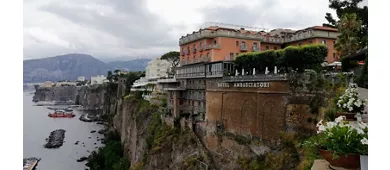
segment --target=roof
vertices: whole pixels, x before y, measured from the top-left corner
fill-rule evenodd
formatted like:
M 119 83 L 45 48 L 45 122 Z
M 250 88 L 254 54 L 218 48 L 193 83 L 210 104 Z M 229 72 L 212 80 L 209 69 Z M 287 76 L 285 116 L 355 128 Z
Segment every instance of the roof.
M 338 29 L 329 27 L 319 26 L 312 26 L 314 27 L 309 27 L 309 28 L 317 30 L 321 30 L 328 31 L 338 32 Z

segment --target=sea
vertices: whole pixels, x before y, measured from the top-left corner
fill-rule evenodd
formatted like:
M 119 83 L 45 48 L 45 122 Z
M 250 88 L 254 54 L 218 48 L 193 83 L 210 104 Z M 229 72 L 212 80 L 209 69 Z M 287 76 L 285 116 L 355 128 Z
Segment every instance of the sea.
M 96 133 L 103 128 L 103 126 L 95 123 L 96 122 L 83 122 L 79 120 L 80 115 L 84 112 L 74 109 L 73 113 L 77 115 L 73 118 L 52 118 L 48 117 L 48 113 L 53 111 L 46 108 L 48 106 L 34 106 L 34 101 L 32 103 L 33 91 L 24 91 L 23 96 L 23 158 L 34 157 L 41 158 L 41 161 L 38 163 L 37 170 L 82 170 L 86 169 L 86 161 L 82 162 L 77 162 L 76 160 L 83 156 L 87 157 L 90 153 L 103 145 L 99 139 L 103 138 L 103 135 Z M 42 146 L 46 143 L 45 139 L 49 137 L 51 131 L 57 130 L 55 129 L 66 129 L 64 143 L 60 148 L 54 149 L 47 149 Z M 76 141 L 80 141 L 78 145 L 74 145 Z M 95 133 L 90 133 L 95 129 Z

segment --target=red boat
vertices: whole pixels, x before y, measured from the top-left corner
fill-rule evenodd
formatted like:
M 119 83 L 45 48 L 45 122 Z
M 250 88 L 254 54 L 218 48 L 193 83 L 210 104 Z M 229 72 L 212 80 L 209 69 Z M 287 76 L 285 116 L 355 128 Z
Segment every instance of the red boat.
M 66 112 L 62 110 L 57 110 L 53 113 L 49 113 L 48 116 L 54 118 L 72 118 L 76 116 L 72 113 L 74 112 Z

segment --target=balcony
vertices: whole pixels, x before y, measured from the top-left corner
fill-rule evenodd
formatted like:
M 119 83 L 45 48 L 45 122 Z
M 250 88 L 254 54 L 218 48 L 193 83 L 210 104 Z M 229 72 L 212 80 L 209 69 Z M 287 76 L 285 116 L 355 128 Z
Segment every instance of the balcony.
M 248 51 L 248 49 L 246 45 L 241 45 L 240 47 L 240 51 Z
M 252 46 L 252 51 L 255 52 L 256 52 L 260 51 L 259 47 L 255 46 Z
M 193 48 L 192 52 L 193 50 L 193 54 L 195 54 L 197 50 L 195 49 L 197 48 Z
M 274 43 L 279 44 L 291 42 L 300 40 L 304 39 L 317 37 L 320 38 L 332 38 L 336 39 L 337 37 L 340 33 L 330 32 L 328 35 L 328 32 L 322 31 L 310 30 L 303 32 L 296 33 L 289 37 L 268 37 L 258 34 L 253 35 L 251 34 L 245 34 L 227 31 L 220 30 L 212 32 L 213 31 L 202 30 L 204 31 L 194 33 L 180 38 L 179 43 L 181 45 L 198 40 L 204 38 L 213 38 L 222 36 L 225 37 L 229 37 L 245 39 L 250 39 L 259 40 L 266 43 Z
M 209 45 L 205 45 L 205 46 L 204 50 L 215 49 L 220 49 L 221 48 L 220 44 L 213 44 Z
M 179 82 L 175 79 L 177 78 L 169 78 L 165 79 L 158 79 L 157 82 L 160 83 L 172 83 Z
M 206 77 L 209 78 L 219 77 L 223 77 L 223 71 L 213 71 L 211 72 L 207 72 Z
M 203 51 L 203 45 L 200 45 L 199 47 L 199 51 Z
M 261 75 L 253 75 L 235 76 L 224 76 L 223 79 L 224 82 L 244 82 L 261 81 L 268 81 L 283 80 L 287 80 L 287 75 L 285 74 L 263 74 Z

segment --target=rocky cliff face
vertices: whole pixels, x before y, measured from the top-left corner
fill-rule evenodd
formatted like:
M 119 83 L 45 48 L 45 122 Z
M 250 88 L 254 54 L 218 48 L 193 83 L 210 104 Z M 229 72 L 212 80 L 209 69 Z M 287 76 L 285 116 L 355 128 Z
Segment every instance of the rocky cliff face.
M 62 101 L 75 100 L 77 94 L 80 87 L 72 86 L 66 86 L 62 87 L 58 87 L 42 88 L 37 88 L 33 97 L 33 101 L 37 101 L 35 102 L 42 101 Z
M 113 125 L 116 130 L 120 132 L 121 136 L 121 140 L 124 147 L 124 155 L 128 157 L 133 167 L 142 166 L 144 170 L 165 169 L 186 169 L 187 166 L 195 165 L 199 159 L 203 161 L 206 166 L 209 166 L 210 160 L 207 158 L 208 152 L 197 138 L 194 133 L 187 129 L 176 131 L 175 128 L 169 126 L 161 123 L 161 117 L 152 114 L 157 111 L 156 108 L 145 102 L 134 100 L 126 100 L 124 101 L 119 101 L 118 108 L 113 120 Z M 151 132 L 151 130 L 156 123 L 160 125 L 156 132 Z
M 107 93 L 105 85 L 93 85 L 91 86 L 69 86 L 59 87 L 41 88 L 37 88 L 33 97 L 33 101 L 37 102 L 42 101 L 66 101 L 71 100 L 77 105 L 82 105 L 85 110 L 102 110 L 105 103 L 105 94 Z

